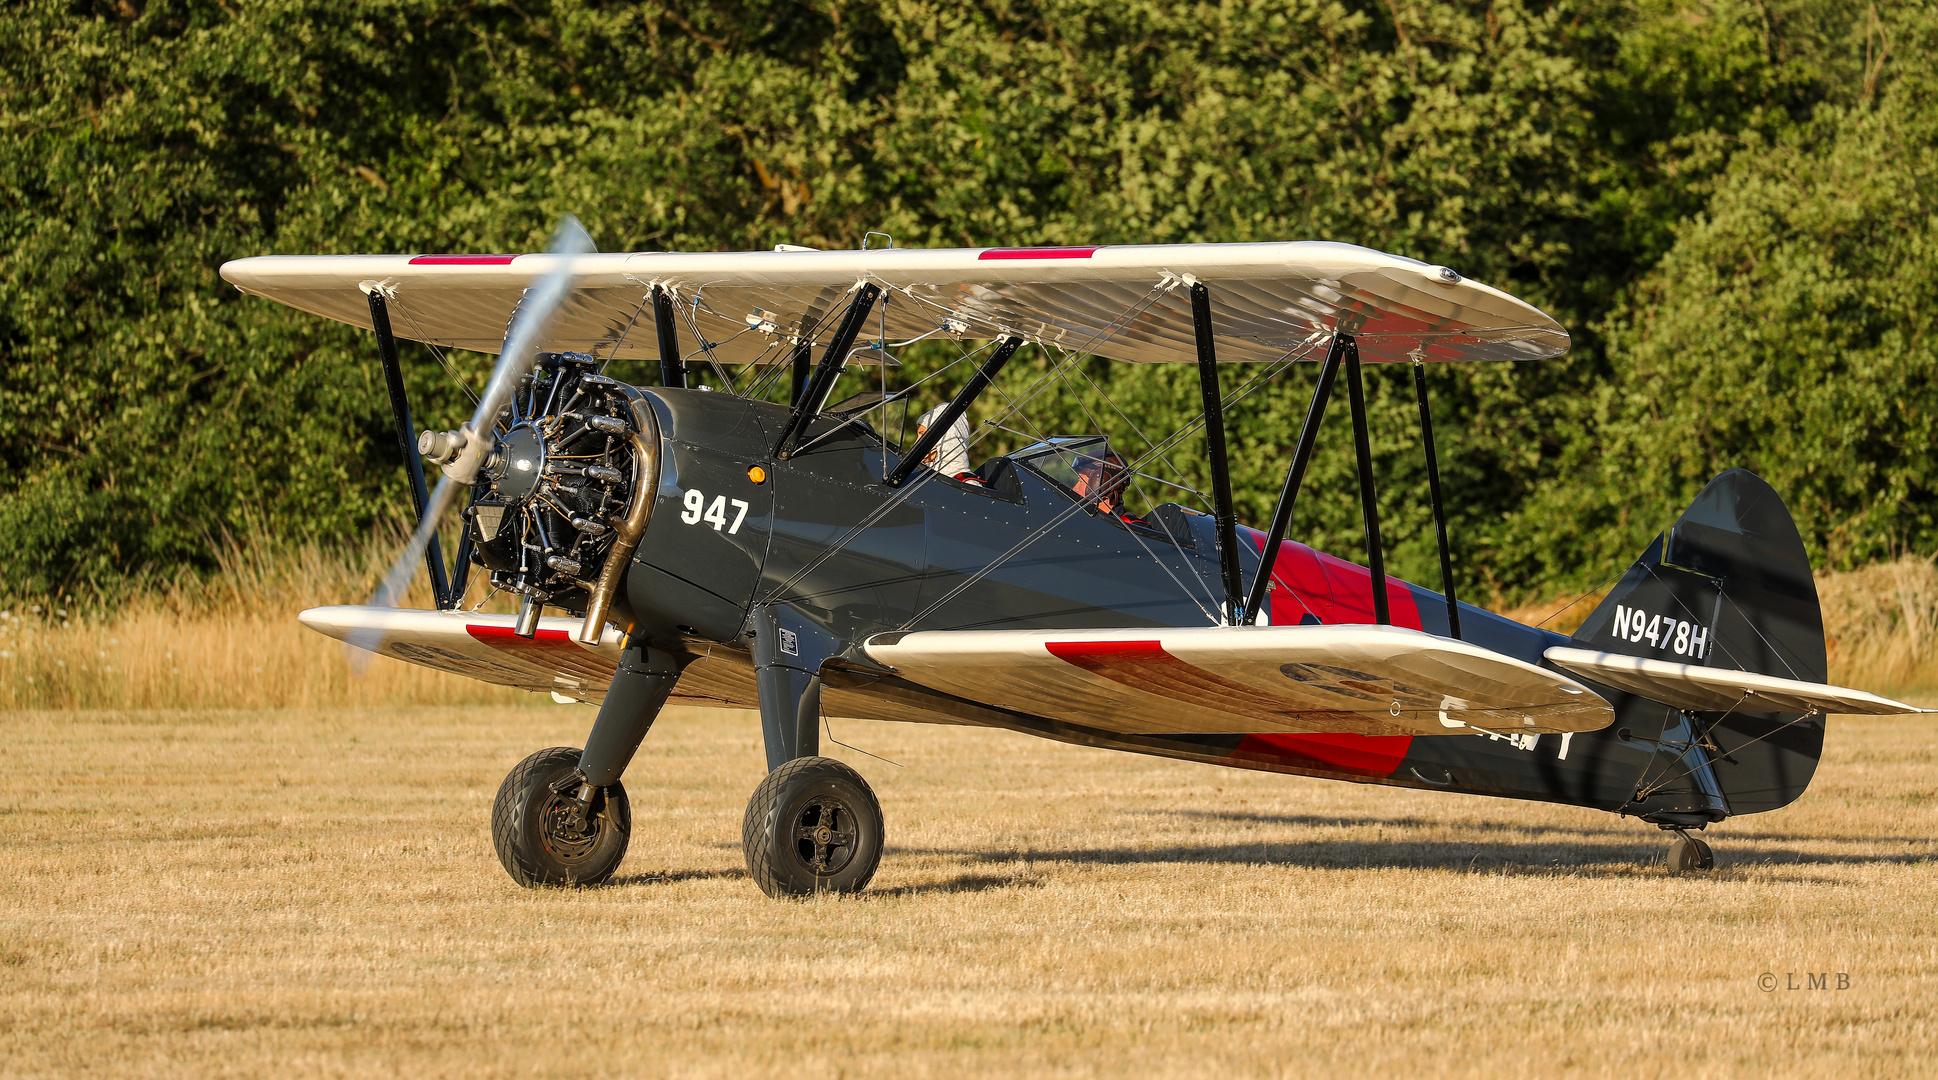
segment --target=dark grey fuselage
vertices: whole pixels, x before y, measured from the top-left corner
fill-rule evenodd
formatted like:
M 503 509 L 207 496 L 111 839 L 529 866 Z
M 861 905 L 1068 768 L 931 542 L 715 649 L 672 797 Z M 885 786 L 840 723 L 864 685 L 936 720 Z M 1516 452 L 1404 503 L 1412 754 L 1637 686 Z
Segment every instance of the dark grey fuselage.
M 963 483 L 922 470 L 899 489 L 881 482 L 900 457 L 864 426 L 817 419 L 800 441 L 807 449 L 777 461 L 773 444 L 789 413 L 785 407 L 716 392 L 657 388 L 647 391 L 661 422 L 663 451 L 656 506 L 625 583 L 635 629 L 666 648 L 705 656 L 683 674 L 677 696 L 754 707 L 757 627 L 780 611 L 805 636 L 825 643 L 820 679 L 829 715 L 997 726 L 1066 741 L 1254 769 L 1590 806 L 1667 822 L 1717 820 L 1732 810 L 1690 718 L 1660 704 L 1604 688 L 1619 717 L 1608 730 L 1565 737 L 1155 736 L 1111 733 L 985 705 L 913 685 L 870 663 L 857 647 L 870 635 L 898 630 L 1020 628 L 1059 629 L 1214 625 L 1223 595 L 1211 517 L 1172 506 L 1151 512 L 1149 529 L 1074 506 L 1070 492 L 1026 466 L 1000 460 L 981 469 L 986 484 Z M 1532 663 L 1567 638 L 1461 605 L 1462 639 Z M 1344 561 L 1309 554 L 1331 603 L 1305 621 L 1371 622 L 1370 590 Z M 1436 592 L 1394 582 L 1393 623 L 1445 635 L 1445 600 Z M 1241 529 L 1240 556 L 1247 579 L 1257 570 L 1262 537 Z

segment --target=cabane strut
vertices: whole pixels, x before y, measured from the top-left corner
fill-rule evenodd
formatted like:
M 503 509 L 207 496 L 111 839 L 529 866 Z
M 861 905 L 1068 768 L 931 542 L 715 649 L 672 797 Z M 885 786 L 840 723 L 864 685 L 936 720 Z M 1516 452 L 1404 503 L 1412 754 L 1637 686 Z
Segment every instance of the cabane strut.
M 851 303 L 801 397 L 797 402 L 775 445 L 773 453 L 776 458 L 785 459 L 788 455 L 791 442 L 807 428 L 824 404 L 846 362 L 848 354 L 882 289 L 871 281 L 862 285 Z
M 883 481 L 887 487 L 897 487 L 905 481 L 953 425 L 979 396 L 1023 343 L 1021 337 L 1009 337 L 1002 340 L 997 349 L 978 369 L 959 393 L 948 404 L 936 421 L 918 438 L 895 468 Z

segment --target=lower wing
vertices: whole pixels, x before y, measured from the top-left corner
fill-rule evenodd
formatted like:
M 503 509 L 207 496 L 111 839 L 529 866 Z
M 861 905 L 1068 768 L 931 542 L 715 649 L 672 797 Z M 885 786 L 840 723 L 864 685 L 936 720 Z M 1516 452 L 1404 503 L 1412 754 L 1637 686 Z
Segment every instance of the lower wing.
M 609 625 L 598 645 L 581 645 L 572 638 L 582 620 L 559 617 L 540 618 L 536 634 L 528 639 L 514 633 L 515 616 L 346 605 L 307 609 L 297 617 L 304 626 L 343 641 L 358 632 L 375 631 L 382 636 L 375 653 L 481 681 L 585 701 L 601 701 L 617 667 L 625 635 Z
M 911 683 L 980 703 L 1122 733 L 1337 733 L 1367 735 L 1439 735 L 1481 730 L 1502 734 L 1564 733 L 1602 729 L 1614 719 L 1609 703 L 1589 688 L 1553 671 L 1456 640 L 1389 626 L 1314 626 L 1054 631 L 924 631 L 876 635 L 864 644 L 865 654 Z

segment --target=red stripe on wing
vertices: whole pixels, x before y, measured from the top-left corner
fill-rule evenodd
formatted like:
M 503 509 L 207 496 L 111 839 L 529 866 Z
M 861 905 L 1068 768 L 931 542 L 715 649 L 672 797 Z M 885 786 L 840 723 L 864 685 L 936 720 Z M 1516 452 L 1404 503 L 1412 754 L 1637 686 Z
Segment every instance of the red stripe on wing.
M 1295 717 L 1319 718 L 1310 712 L 1289 710 L 1250 687 L 1181 661 L 1164 650 L 1156 640 L 1105 642 L 1048 642 L 1045 647 L 1051 654 L 1085 670 L 1140 691 L 1177 700 L 1202 703 L 1208 708 L 1270 722 Z M 1349 734 L 1294 734 L 1266 733 L 1245 736 L 1231 756 L 1315 771 L 1386 779 L 1399 767 L 1409 747 L 1412 736 L 1372 736 Z M 1359 722 L 1361 717 L 1340 713 L 1341 720 Z
M 466 627 L 467 632 L 475 639 L 496 649 L 516 656 L 527 663 L 576 676 L 585 680 L 610 682 L 616 671 L 615 665 L 585 650 L 575 643 L 568 631 L 541 628 L 529 639 L 518 636 L 511 627 L 473 624 Z
M 421 255 L 411 259 L 409 265 L 458 266 L 509 265 L 518 255 Z
M 990 249 L 982 251 L 977 258 L 982 261 L 995 260 L 1063 259 L 1089 259 L 1099 247 L 1090 247 L 1053 247 Z

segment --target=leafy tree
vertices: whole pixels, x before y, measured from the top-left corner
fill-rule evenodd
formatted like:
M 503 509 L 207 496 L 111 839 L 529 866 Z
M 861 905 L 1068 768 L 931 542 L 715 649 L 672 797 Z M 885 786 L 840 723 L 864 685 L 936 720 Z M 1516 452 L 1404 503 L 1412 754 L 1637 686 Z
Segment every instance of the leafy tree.
M 1839 566 L 1931 547 L 1935 539 L 1932 430 L 1938 415 L 1938 361 L 1931 330 L 1938 309 L 1938 82 L 1922 59 L 1938 41 L 1938 24 L 1922 15 L 1866 25 L 1869 64 L 1851 74 L 1847 104 L 1824 103 L 1765 145 L 1733 155 L 1702 212 L 1676 225 L 1674 246 L 1607 321 L 1614 376 L 1596 393 L 1586 417 L 1598 437 L 1580 447 L 1530 509 L 1527 549 L 1556 578 L 1580 573 L 1562 561 L 1607 570 L 1672 517 L 1714 473 L 1739 464 L 1759 472 L 1783 494 L 1819 561 Z
M 1669 474 L 1598 467 L 1601 439 L 1642 446 L 1655 419 L 1623 404 L 1674 366 L 1637 327 L 1670 326 L 1685 276 L 1729 242 L 1775 251 L 1759 228 L 1791 228 L 1732 187 L 1787 155 L 1826 162 L 1839 125 L 1893 112 L 1906 132 L 1930 109 L 1897 82 L 1932 16 L 1920 5 L 1871 14 L 1824 2 L 1289 0 L 1054 0 L 618 3 L 257 0 L 250 3 L 26 0 L 0 28 L 0 544 L 10 591 L 110 592 L 149 569 L 208 565 L 208 536 L 250 524 L 276 533 L 331 538 L 363 530 L 402 495 L 385 401 L 367 336 L 233 293 L 214 274 L 225 259 L 274 252 L 534 249 L 561 212 L 577 212 L 607 250 L 852 246 L 874 228 L 907 245 L 1164 242 L 1318 238 L 1351 241 L 1451 266 L 1541 304 L 1572 328 L 1578 349 L 1567 361 L 1434 372 L 1438 425 L 1467 584 L 1502 593 L 1581 575 L 1588 549 L 1631 539 L 1608 509 L 1630 496 L 1666 506 L 1697 472 L 1768 432 L 1707 436 L 1714 451 Z M 1409 381 L 1378 371 L 1370 385 L 1395 569 L 1432 580 Z M 1305 402 L 1307 376 L 1248 398 L 1234 421 L 1242 512 L 1262 520 Z M 1853 499 L 1914 487 L 1923 467 L 1909 448 L 1874 481 L 1813 486 L 1812 536 L 1850 535 L 1844 557 L 1863 557 L 1885 541 L 1931 546 L 1929 524 L 1853 514 Z M 1341 407 L 1298 517 L 1301 536 L 1349 550 L 1359 530 Z M 1170 427 L 1194 410 L 1189 373 L 1099 364 L 1088 371 L 1145 426 Z M 422 423 L 451 422 L 479 360 L 451 357 L 458 377 L 419 355 L 407 366 Z M 1815 469 L 1854 475 L 1876 443 L 1811 430 Z M 1822 253 L 1857 295 L 1886 263 L 1851 243 Z M 1068 394 L 1037 418 L 1042 427 L 1088 428 L 1084 409 Z M 1730 319 L 1767 320 L 1773 301 L 1745 283 Z M 1175 455 L 1191 482 L 1205 482 L 1190 450 Z M 1877 329 L 1877 363 L 1897 355 Z

